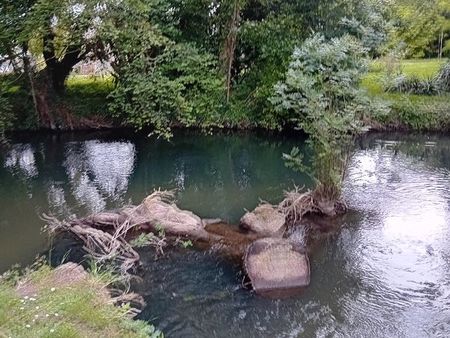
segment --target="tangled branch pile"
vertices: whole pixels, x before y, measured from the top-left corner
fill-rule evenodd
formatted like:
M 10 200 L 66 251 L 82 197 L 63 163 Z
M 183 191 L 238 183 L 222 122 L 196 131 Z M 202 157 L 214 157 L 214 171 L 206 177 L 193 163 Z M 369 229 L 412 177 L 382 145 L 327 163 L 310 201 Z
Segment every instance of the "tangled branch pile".
M 303 217 L 309 214 L 318 214 L 331 217 L 345 213 L 347 207 L 343 201 L 326 198 L 327 194 L 323 194 L 320 189 L 303 191 L 304 190 L 297 187 L 292 191 L 287 192 L 284 200 L 279 204 L 278 208 L 286 216 L 286 226 L 294 226 L 299 224 Z
M 68 221 L 60 221 L 53 217 L 44 215 L 44 219 L 47 223 L 51 233 L 66 232 L 72 233 L 84 243 L 84 250 L 98 262 L 113 262 L 120 267 L 121 276 L 128 277 L 130 271 L 138 265 L 140 258 L 138 253 L 130 244 L 128 240 L 131 235 L 146 232 L 157 232 L 177 236 L 189 236 L 196 239 L 208 239 L 212 236 L 205 231 L 202 220 L 190 211 L 181 210 L 173 203 L 174 197 L 173 192 L 157 191 L 147 197 L 139 206 L 129 206 L 114 212 L 104 212 L 95 214 L 85 218 Z M 160 247 L 166 245 L 165 241 L 156 236 L 152 236 L 149 245 Z
M 139 255 L 125 239 L 126 234 L 133 229 L 134 225 L 127 221 L 120 224 L 118 223 L 112 224 L 112 228 L 97 228 L 93 227 L 82 219 L 68 222 L 59 220 L 50 216 L 44 215 L 44 219 L 47 223 L 51 233 L 57 233 L 65 231 L 73 234 L 83 242 L 83 249 L 98 262 L 115 262 L 114 266 L 119 266 L 121 276 L 128 277 L 128 271 L 137 265 L 140 259 Z

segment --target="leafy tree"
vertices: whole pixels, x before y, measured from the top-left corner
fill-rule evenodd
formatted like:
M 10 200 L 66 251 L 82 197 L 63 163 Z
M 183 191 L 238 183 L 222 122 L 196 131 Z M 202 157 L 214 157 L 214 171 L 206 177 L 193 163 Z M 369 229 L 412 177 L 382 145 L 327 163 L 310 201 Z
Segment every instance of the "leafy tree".
M 271 129 L 285 127 L 290 121 L 283 120 L 268 102 L 267 98 L 272 95 L 273 86 L 281 80 L 288 67 L 290 56 L 294 47 L 307 38 L 311 32 L 320 32 L 327 37 L 337 37 L 347 33 L 352 33 L 365 42 L 365 46 L 370 48 L 376 54 L 380 45 L 386 38 L 386 18 L 385 8 L 375 1 L 369 0 L 358 1 L 352 0 L 320 1 L 282 1 L 253 0 L 253 1 L 239 1 L 239 19 L 235 29 L 236 41 L 232 55 L 232 68 L 228 69 L 230 86 L 234 88 L 231 98 L 231 105 L 233 110 L 242 111 L 242 115 L 246 116 L 251 123 Z M 349 27 L 350 22 L 355 26 Z
M 96 19 L 100 17 L 102 4 L 87 0 L 74 1 L 70 0 L 59 0 L 55 1 L 45 0 L 29 0 L 11 1 L 7 0 L 0 5 L 0 24 L 2 33 L 0 35 L 0 55 L 8 62 L 12 64 L 19 80 L 19 84 L 28 88 L 32 96 L 39 125 L 55 129 L 59 123 L 63 123 L 69 109 L 59 100 L 64 91 L 64 83 L 74 66 L 97 48 Z
M 158 136 L 171 137 L 170 127 L 174 125 L 208 127 L 220 125 L 220 118 L 219 114 L 221 98 L 223 94 L 223 81 L 216 71 L 214 58 L 210 55 L 202 53 L 193 46 L 188 44 L 175 44 L 168 47 L 157 57 L 150 59 L 144 56 L 126 64 L 120 71 L 120 78 L 117 86 L 111 94 L 112 101 L 111 108 L 117 116 L 121 116 L 129 124 L 141 129 L 150 126 L 154 127 L 154 131 Z
M 393 27 L 391 34 L 389 47 L 391 48 L 403 43 L 406 45 L 406 56 L 419 58 L 427 56 L 438 56 L 443 52 L 447 51 L 448 40 L 450 37 L 450 4 L 448 0 L 432 0 L 428 1 L 408 0 L 397 0 L 393 3 L 392 10 L 392 17 Z
M 354 134 L 361 130 L 363 120 L 367 118 L 370 111 L 377 108 L 359 87 L 360 80 L 366 69 L 365 52 L 359 41 L 349 36 L 334 38 L 329 41 L 322 35 L 314 35 L 303 43 L 301 47 L 295 48 L 285 79 L 275 86 L 275 95 L 271 98 L 271 102 L 285 119 L 293 121 L 297 127 L 309 133 L 309 143 L 313 151 L 314 156 L 312 167 L 308 168 L 302 161 L 300 155 L 296 149 L 289 155 L 284 155 L 288 165 L 299 170 L 310 170 L 312 176 L 318 181 L 315 193 L 317 200 L 325 200 L 334 202 L 340 198 L 341 185 L 347 162 L 349 141 Z

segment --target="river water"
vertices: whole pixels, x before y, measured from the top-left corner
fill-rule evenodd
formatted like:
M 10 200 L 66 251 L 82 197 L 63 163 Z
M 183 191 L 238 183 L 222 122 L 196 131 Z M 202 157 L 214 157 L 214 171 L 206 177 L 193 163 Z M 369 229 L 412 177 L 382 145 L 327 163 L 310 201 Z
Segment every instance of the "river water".
M 351 210 L 345 219 L 342 230 L 326 239 L 311 255 L 311 286 L 301 295 L 281 300 L 263 298 L 241 287 L 243 277 L 239 267 L 211 253 L 192 250 L 176 249 L 155 261 L 152 255 L 144 255 L 144 280 L 136 287 L 144 295 L 148 305 L 141 314 L 141 319 L 149 320 L 171 337 L 450 337 L 450 135 L 369 134 L 357 142 L 344 185 L 344 196 Z M 237 133 L 208 136 L 192 132 L 177 133 L 171 142 L 151 140 L 141 135 L 118 131 L 107 133 L 14 136 L 9 147 L 0 152 L 0 271 L 16 263 L 28 264 L 48 247 L 46 237 L 40 234 L 41 223 L 39 216 L 45 212 L 61 217 L 82 216 L 88 213 L 139 202 L 156 188 L 177 189 L 179 205 L 204 217 L 220 217 L 231 223 L 236 223 L 245 210 L 255 207 L 261 199 L 276 202 L 282 199 L 283 191 L 297 185 L 311 186 L 311 182 L 306 176 L 292 172 L 283 165 L 280 155 L 296 145 L 303 148 L 304 141 L 297 136 Z

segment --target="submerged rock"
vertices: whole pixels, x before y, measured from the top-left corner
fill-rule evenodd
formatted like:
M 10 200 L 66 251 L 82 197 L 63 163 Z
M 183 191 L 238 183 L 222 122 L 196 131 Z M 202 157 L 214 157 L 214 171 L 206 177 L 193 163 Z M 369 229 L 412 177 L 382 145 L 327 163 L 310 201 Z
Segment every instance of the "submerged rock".
M 203 225 L 206 227 L 210 225 L 223 224 L 226 222 L 219 218 L 215 218 L 213 219 L 202 219 Z
M 285 239 L 265 238 L 253 242 L 248 248 L 244 260 L 245 268 L 254 290 L 260 293 L 264 293 L 272 291 L 292 289 L 297 289 L 308 286 L 310 282 L 310 269 L 308 256 L 301 247 Z
M 242 228 L 263 236 L 281 237 L 285 228 L 285 216 L 276 208 L 268 204 L 264 204 L 259 206 L 252 212 L 248 212 L 242 217 L 240 221 L 240 225 Z

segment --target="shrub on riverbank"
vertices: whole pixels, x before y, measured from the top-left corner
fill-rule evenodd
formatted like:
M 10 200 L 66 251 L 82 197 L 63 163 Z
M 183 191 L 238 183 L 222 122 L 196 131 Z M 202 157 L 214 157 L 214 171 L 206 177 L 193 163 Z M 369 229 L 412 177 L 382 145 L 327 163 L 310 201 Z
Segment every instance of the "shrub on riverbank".
M 120 307 L 114 306 L 106 288 L 113 278 L 110 274 L 91 272 L 84 278 L 66 283 L 62 283 L 52 276 L 55 270 L 45 265 L 28 272 L 19 278 L 15 272 L 7 273 L 0 278 L 0 337 L 66 337 L 127 337 L 131 338 L 146 337 L 158 338 L 163 336 L 150 325 L 142 321 L 132 320 L 128 313 L 129 307 L 125 306 Z M 69 279 L 76 279 L 76 274 L 68 272 L 63 277 Z M 29 287 L 23 287 L 24 282 Z M 22 287 L 17 288 L 18 283 Z
M 362 78 L 361 87 L 367 90 L 371 96 L 388 103 L 391 107 L 391 113 L 372 116 L 373 126 L 377 129 L 428 130 L 441 131 L 449 130 L 450 94 L 432 95 L 421 95 L 405 93 L 386 93 L 383 89 L 383 79 L 389 67 L 384 61 L 374 61 L 371 66 L 369 73 Z M 107 97 L 114 87 L 113 77 L 103 77 L 74 75 L 68 78 L 65 98 L 73 113 L 77 117 L 97 117 L 112 122 L 113 118 L 108 110 Z M 6 88 L 1 95 L 0 123 L 4 129 L 36 129 L 31 95 L 19 81 L 14 87 Z M 433 60 L 407 60 L 399 61 L 398 67 L 407 78 L 415 77 L 421 80 L 435 77 L 439 70 L 444 64 L 446 60 L 431 59 Z M 238 110 L 231 104 L 228 108 L 222 106 L 221 117 L 215 121 L 224 126 L 247 128 L 258 127 L 266 128 L 267 120 L 253 121 L 246 114 Z M 272 122 L 277 125 L 276 121 L 283 117 L 277 114 Z
M 338 39 L 327 40 L 322 36 L 316 35 L 294 50 L 291 62 L 284 81 L 278 83 L 275 87 L 275 94 L 271 101 L 279 112 L 284 115 L 286 120 L 292 121 L 309 135 L 308 142 L 314 152 L 312 165 L 309 170 L 302 161 L 301 155 L 295 148 L 290 155 L 284 155 L 288 165 L 302 171 L 309 171 L 318 183 L 314 192 L 314 199 L 319 205 L 315 207 L 323 213 L 333 213 L 336 207 L 334 203 L 340 199 L 341 191 L 341 185 L 347 164 L 348 152 L 348 146 L 353 136 L 361 130 L 365 117 L 379 112 L 383 107 L 375 104 L 368 97 L 365 91 L 359 88 L 360 79 L 366 71 L 367 62 L 364 50 L 358 41 L 348 35 Z M 324 207 L 319 206 L 324 201 L 331 202 L 332 207 Z

